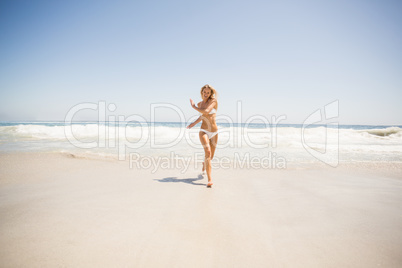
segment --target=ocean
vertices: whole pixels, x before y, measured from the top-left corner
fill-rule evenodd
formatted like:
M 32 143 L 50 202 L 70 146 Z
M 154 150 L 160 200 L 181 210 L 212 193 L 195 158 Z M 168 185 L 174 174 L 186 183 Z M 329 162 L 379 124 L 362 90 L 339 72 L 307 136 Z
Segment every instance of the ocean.
M 271 168 L 293 165 L 302 165 L 310 163 L 322 163 L 335 166 L 343 162 L 402 162 L 402 126 L 337 125 L 310 125 L 306 127 L 296 124 L 280 124 L 275 127 L 258 124 L 238 124 L 218 123 L 219 131 L 218 142 L 213 161 L 224 161 L 232 163 L 249 164 L 254 161 L 256 166 L 264 165 Z M 200 124 L 191 129 L 186 129 L 185 123 L 171 122 L 140 123 L 136 122 L 120 124 L 113 122 L 76 122 L 68 124 L 61 122 L 35 122 L 0 122 L 0 153 L 31 152 L 56 152 L 86 158 L 118 160 L 125 160 L 131 157 L 138 159 L 142 157 L 171 159 L 181 157 L 191 159 L 191 161 L 202 161 L 203 151 L 198 135 Z

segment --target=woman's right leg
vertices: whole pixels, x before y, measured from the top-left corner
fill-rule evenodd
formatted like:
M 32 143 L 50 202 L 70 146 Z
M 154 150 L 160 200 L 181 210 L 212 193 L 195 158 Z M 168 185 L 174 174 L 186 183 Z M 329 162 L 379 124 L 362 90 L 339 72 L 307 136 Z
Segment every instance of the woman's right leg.
M 200 131 L 199 136 L 201 143 L 203 146 L 205 154 L 205 159 L 204 164 L 205 162 L 205 167 L 208 179 L 208 182 L 212 182 L 211 173 L 211 148 L 209 142 L 208 135 L 205 133 Z

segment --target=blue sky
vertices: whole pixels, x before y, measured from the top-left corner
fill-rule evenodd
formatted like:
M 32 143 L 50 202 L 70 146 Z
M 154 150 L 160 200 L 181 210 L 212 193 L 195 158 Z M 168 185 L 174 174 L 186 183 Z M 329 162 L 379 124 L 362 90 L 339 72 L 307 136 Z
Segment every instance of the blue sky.
M 312 1 L 29 1 L 0 1 L 0 120 L 63 120 L 69 109 L 79 103 L 104 101 L 115 104 L 117 108 L 113 115 L 128 115 L 138 114 L 149 120 L 151 103 L 170 103 L 180 107 L 187 118 L 196 114 L 189 104 L 189 97 L 199 101 L 199 89 L 206 83 L 213 85 L 219 92 L 219 112 L 235 119 L 237 102 L 241 100 L 243 121 L 257 113 L 266 117 L 286 115 L 287 119 L 281 123 L 301 123 L 314 111 L 335 100 L 339 100 L 339 124 L 402 124 L 402 2 L 386 0 Z M 161 109 L 157 114 L 157 121 L 179 121 L 173 110 Z M 83 112 L 75 117 L 82 120 L 96 119 L 96 112 Z

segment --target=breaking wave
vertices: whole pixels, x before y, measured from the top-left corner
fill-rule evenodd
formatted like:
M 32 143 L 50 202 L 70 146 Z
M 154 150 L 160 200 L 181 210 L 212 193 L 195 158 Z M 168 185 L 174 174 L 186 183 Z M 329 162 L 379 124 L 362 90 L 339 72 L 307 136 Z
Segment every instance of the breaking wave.
M 0 151 L 21 150 L 40 151 L 46 150 L 69 153 L 76 156 L 88 156 L 96 155 L 104 158 L 115 155 L 120 141 L 130 145 L 138 144 L 134 151 L 156 156 L 165 154 L 172 151 L 178 152 L 184 155 L 203 150 L 199 140 L 199 128 L 186 129 L 179 123 L 172 125 L 160 123 L 153 126 L 139 124 L 123 126 L 111 126 L 89 122 L 67 125 L 60 123 L 30 123 L 0 124 Z M 360 127 L 328 128 L 321 126 L 302 129 L 300 125 L 296 126 L 279 126 L 275 129 L 262 127 L 246 128 L 242 126 L 225 126 L 219 125 L 218 153 L 220 156 L 231 155 L 235 153 L 251 153 L 255 155 L 261 155 L 270 151 L 275 152 L 290 159 L 307 158 L 306 146 L 318 151 L 333 150 L 339 147 L 340 156 L 346 159 L 372 159 L 369 161 L 388 159 L 402 161 L 402 128 L 397 126 L 387 127 Z M 81 151 L 70 141 L 73 140 L 87 144 L 103 144 L 92 148 Z M 171 143 L 170 147 L 157 146 Z

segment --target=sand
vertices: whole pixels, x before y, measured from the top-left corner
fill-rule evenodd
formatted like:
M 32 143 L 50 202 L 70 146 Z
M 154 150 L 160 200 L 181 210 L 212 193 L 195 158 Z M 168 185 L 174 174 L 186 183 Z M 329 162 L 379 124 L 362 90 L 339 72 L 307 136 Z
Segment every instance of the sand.
M 206 188 L 207 179 L 199 176 L 199 171 L 192 168 L 182 175 L 178 170 L 165 169 L 152 173 L 148 170 L 130 169 L 128 162 L 84 159 L 53 153 L 16 153 L 0 155 L 0 267 L 402 267 L 402 165 L 394 163 L 370 165 L 343 164 L 336 168 L 321 166 L 305 169 L 268 170 L 260 169 L 214 170 L 214 185 L 212 189 Z

